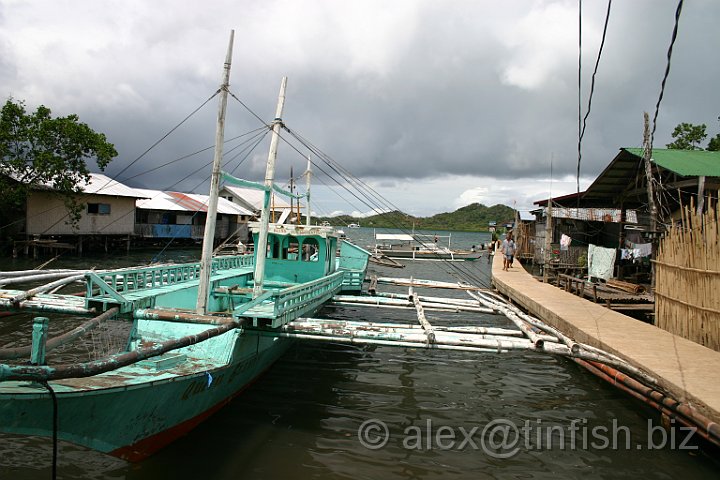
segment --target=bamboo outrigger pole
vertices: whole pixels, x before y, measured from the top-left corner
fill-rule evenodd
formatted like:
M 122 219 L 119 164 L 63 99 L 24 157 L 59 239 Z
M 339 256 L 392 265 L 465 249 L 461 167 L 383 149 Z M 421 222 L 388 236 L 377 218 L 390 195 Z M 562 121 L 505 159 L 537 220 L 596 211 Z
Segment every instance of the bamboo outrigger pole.
M 282 122 L 282 115 L 285 99 L 285 93 L 287 82 L 287 77 L 283 77 L 281 84 L 275 118 L 272 123 L 272 136 L 266 169 L 265 182 L 265 189 L 263 205 L 260 222 L 260 231 L 258 237 L 258 243 L 255 249 L 256 253 L 253 294 L 253 298 L 256 298 L 262 294 L 264 279 L 264 273 L 267 244 L 267 238 L 269 227 L 270 204 L 274 179 L 275 165 L 279 140 L 279 132 Z
M 200 276 L 196 306 L 196 313 L 201 314 L 207 313 L 207 305 L 209 293 L 209 285 L 212 267 L 213 240 L 215 233 L 217 208 L 219 191 L 220 171 L 223 152 L 225 116 L 226 112 L 234 35 L 234 30 L 231 30 L 229 44 L 224 65 L 223 78 L 220 93 L 213 165 L 210 189 L 210 195 L 207 210 L 207 217 L 204 231 L 202 255 L 200 265 Z

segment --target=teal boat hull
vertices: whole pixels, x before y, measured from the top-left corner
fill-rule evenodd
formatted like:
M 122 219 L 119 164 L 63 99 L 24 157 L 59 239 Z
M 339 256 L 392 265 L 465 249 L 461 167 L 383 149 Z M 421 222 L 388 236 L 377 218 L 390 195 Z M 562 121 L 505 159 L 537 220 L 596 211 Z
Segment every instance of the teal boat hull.
M 134 383 L 130 381 L 123 385 L 102 388 L 104 378 L 108 384 L 116 383 L 121 370 L 89 379 L 77 379 L 49 383 L 56 391 L 58 414 L 58 438 L 132 461 L 140 461 L 188 432 L 239 394 L 280 358 L 293 340 L 282 338 L 265 337 L 253 334 L 242 334 L 236 341 L 234 360 L 223 366 L 188 374 L 168 375 L 168 371 L 158 370 L 158 380 Z M 53 412 L 52 398 L 43 386 L 26 382 L 5 382 L 0 385 L 0 416 L 3 420 L 2 431 L 30 435 L 47 435 L 52 432 Z M 132 366 L 126 373 L 130 375 L 144 366 Z M 235 335 L 234 331 L 223 335 Z
M 52 367 L 28 367 L 33 373 L 24 373 L 24 365 L 0 365 L 0 432 L 46 436 L 53 436 L 53 416 L 57 413 L 57 438 L 132 461 L 140 461 L 189 431 L 240 393 L 280 358 L 294 340 L 279 336 L 282 326 L 302 316 L 312 316 L 339 291 L 360 291 L 367 266 L 366 252 L 354 247 L 344 247 L 348 255 L 336 259 L 334 239 L 327 239 L 320 235 L 298 235 L 296 239 L 333 240 L 328 247 L 319 250 L 318 260 L 304 260 L 282 251 L 282 258 L 269 258 L 265 268 L 268 275 L 262 295 L 251 296 L 254 260 L 251 256 L 220 257 L 213 260 L 208 309 L 216 315 L 195 315 L 194 306 L 198 290 L 199 264 L 184 264 L 86 273 L 86 298 L 67 296 L 53 300 L 67 310 L 72 307 L 107 311 L 111 308 L 135 319 L 126 357 L 138 352 L 150 352 L 141 358 L 118 365 L 118 358 L 109 357 L 74 369 L 79 375 L 53 376 Z M 39 382 L 47 378 L 58 405 L 55 413 L 52 394 Z M 275 243 L 286 248 L 285 236 L 276 233 Z M 47 307 L 42 300 L 31 306 L 41 311 Z M 154 347 L 164 345 L 164 354 L 155 353 Z M 86 374 L 84 369 L 97 367 L 101 368 Z M 179 339 L 194 339 L 179 346 Z M 12 292 L 4 297 L 18 295 Z

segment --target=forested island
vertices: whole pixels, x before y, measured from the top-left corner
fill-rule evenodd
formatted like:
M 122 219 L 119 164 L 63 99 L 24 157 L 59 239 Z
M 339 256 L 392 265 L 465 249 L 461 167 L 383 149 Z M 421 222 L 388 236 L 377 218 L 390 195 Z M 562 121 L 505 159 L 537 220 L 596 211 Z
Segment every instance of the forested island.
M 473 232 L 478 231 L 488 231 L 489 222 L 497 222 L 498 227 L 507 222 L 512 222 L 515 217 L 515 211 L 510 207 L 498 204 L 490 207 L 477 203 L 472 203 L 453 212 L 440 213 L 429 217 L 417 217 L 398 211 L 389 212 L 362 218 L 345 215 L 316 218 L 317 223 L 326 221 L 335 226 L 343 226 L 353 223 L 357 223 L 364 227 L 385 228 L 410 228 L 414 225 L 415 229 L 465 231 Z

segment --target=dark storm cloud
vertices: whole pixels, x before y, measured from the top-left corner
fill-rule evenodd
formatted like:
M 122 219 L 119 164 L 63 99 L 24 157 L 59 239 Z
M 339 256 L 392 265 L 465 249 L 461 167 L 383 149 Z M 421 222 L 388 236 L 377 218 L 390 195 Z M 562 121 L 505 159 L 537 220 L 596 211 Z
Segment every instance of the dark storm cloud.
M 385 185 L 446 176 L 507 179 L 547 179 L 551 157 L 555 176 L 574 175 L 577 162 L 577 1 L 491 2 L 459 1 L 449 4 L 429 1 L 363 2 L 292 1 L 187 3 L 169 2 L 53 2 L 38 4 L 0 0 L 0 65 L 4 95 L 27 100 L 29 105 L 46 104 L 57 114 L 75 113 L 114 142 L 120 153 L 107 172 L 140 187 L 190 189 L 202 183 L 208 172 L 192 173 L 213 158 L 210 151 L 141 177 L 137 174 L 213 144 L 217 103 L 215 98 L 157 148 L 119 175 L 130 163 L 214 93 L 219 84 L 229 29 L 237 29 L 230 90 L 266 122 L 272 119 L 281 76 L 289 76 L 284 122 L 359 177 L 376 181 L 379 188 L 402 191 Z M 643 111 L 654 113 L 677 3 L 673 0 L 614 2 L 583 147 L 582 176 L 592 178 L 614 157 L 619 147 L 641 145 Z M 716 88 L 720 65 L 714 60 L 720 39 L 720 4 L 709 0 L 685 2 L 667 88 L 659 116 L 655 147 L 663 147 L 677 122 L 707 123 L 710 136 L 720 131 Z M 606 3 L 583 3 L 583 112 L 600 39 Z M 245 154 L 235 150 L 226 155 L 237 175 L 257 180 L 263 178 L 267 139 L 238 166 Z M 232 97 L 229 101 L 226 139 L 262 126 Z M 305 158 L 286 144 L 280 146 L 279 178 L 287 180 L 291 163 L 296 176 L 305 169 Z M 445 204 L 474 195 L 447 191 Z M 301 148 L 286 132 L 282 137 Z

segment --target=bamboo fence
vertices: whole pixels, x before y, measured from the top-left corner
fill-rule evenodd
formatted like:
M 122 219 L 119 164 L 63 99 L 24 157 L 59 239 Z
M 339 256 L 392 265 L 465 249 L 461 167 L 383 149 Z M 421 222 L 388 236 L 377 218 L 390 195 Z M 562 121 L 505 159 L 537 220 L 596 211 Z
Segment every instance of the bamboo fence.
M 674 224 L 660 243 L 657 258 L 654 263 L 656 271 L 655 306 L 656 323 L 658 327 L 720 352 L 720 269 L 720 232 L 718 226 L 718 212 L 714 206 L 709 206 L 704 214 L 697 214 L 692 206 L 683 208 L 681 225 Z
M 535 223 L 518 222 L 516 225 L 514 230 L 516 245 L 517 246 L 515 256 L 520 259 L 533 259 L 535 252 Z

